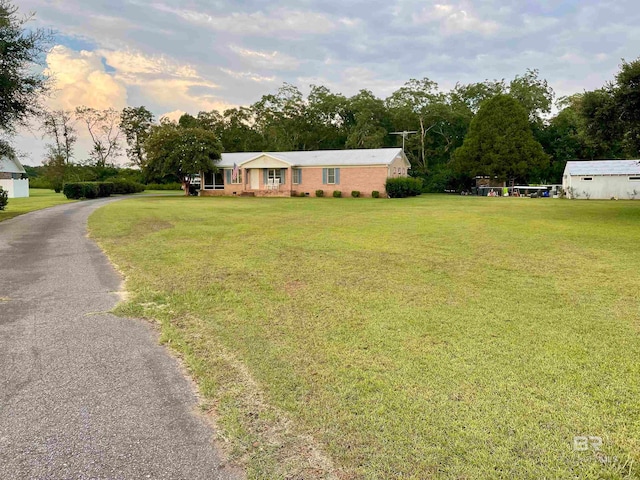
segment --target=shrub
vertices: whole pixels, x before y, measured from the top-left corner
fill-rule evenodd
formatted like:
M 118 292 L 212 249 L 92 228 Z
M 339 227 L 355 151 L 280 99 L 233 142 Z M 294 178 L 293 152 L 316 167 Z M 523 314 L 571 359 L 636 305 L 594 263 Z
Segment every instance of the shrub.
M 372 191 L 372 198 L 379 198 L 380 196 L 380 195 L 379 191 Z
M 1 187 L 0 188 L 0 211 L 4 210 L 6 206 L 8 203 L 8 192 L 6 191 Z
M 387 194 L 390 198 L 401 198 L 420 195 L 422 191 L 422 179 L 411 177 L 397 177 L 395 178 L 388 178 L 386 182 L 385 187 Z
M 109 182 L 98 182 L 96 185 L 98 189 L 98 192 L 97 197 L 109 197 L 113 191 L 115 185 Z
M 84 190 L 81 182 L 75 182 L 73 183 L 65 183 L 63 187 L 63 192 L 65 196 L 69 199 L 79 199 L 83 197 Z
M 360 197 L 360 191 L 353 191 L 352 190 L 351 195 L 353 198 L 357 198 Z
M 93 199 L 98 198 L 100 191 L 99 187 L 97 182 L 86 182 L 82 184 L 83 197 L 89 199 Z
M 317 198 L 318 197 L 323 197 L 324 195 L 324 191 L 322 190 L 316 190 L 315 194 Z
M 342 192 L 340 191 L 333 191 L 333 197 L 336 198 L 341 198 L 342 196 Z
M 299 197 L 305 197 L 307 196 L 305 192 L 299 192 Z
M 181 183 L 173 183 L 161 184 L 155 183 L 147 184 L 145 187 L 146 190 L 182 190 L 182 186 Z
M 113 179 L 108 182 L 113 186 L 112 194 L 130 194 L 143 192 L 145 189 L 145 185 L 129 180 Z
M 83 199 L 81 198 L 91 199 L 104 197 L 108 197 L 114 192 L 114 184 L 110 182 L 72 182 L 64 184 L 63 189 L 62 189 L 65 196 L 69 199 Z

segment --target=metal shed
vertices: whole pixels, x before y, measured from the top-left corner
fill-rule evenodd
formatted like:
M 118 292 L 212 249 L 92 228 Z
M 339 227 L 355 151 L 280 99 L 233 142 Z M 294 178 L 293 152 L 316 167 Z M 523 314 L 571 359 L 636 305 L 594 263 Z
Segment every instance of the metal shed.
M 597 160 L 593 161 L 568 161 L 563 176 L 563 188 L 568 198 L 595 199 L 609 199 L 613 198 L 624 199 L 640 199 L 640 160 Z

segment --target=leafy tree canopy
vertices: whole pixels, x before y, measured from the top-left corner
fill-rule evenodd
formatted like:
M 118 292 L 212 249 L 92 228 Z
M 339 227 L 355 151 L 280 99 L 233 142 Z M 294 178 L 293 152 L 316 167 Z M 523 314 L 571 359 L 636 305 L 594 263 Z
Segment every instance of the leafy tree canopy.
M 123 109 L 120 119 L 120 127 L 124 134 L 128 147 L 126 150 L 127 155 L 132 164 L 139 167 L 143 167 L 146 160 L 144 144 L 149 134 L 154 121 L 154 115 L 144 106 L 138 107 L 128 107 Z
M 216 165 L 221 157 L 222 145 L 214 133 L 199 127 L 192 128 L 190 127 L 184 128 L 177 124 L 170 122 L 164 122 L 159 125 L 152 127 L 151 132 L 145 144 L 147 159 L 146 167 L 152 175 L 161 176 L 173 175 L 182 182 L 186 195 L 188 195 L 191 181 L 191 175 L 203 172 L 216 171 Z
M 13 133 L 16 126 L 24 125 L 29 117 L 40 112 L 42 95 L 47 92 L 48 82 L 47 77 L 40 73 L 33 73 L 33 64 L 42 64 L 42 54 L 48 50 L 50 43 L 50 36 L 44 31 L 40 29 L 26 29 L 25 24 L 30 20 L 31 16 L 21 16 L 18 12 L 18 8 L 7 0 L 0 0 L 0 129 L 7 133 Z

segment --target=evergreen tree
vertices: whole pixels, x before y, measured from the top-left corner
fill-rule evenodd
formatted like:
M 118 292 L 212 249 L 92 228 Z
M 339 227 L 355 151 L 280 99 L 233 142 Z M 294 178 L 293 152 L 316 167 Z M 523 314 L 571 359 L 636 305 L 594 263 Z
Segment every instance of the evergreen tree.
M 509 95 L 500 94 L 483 103 L 470 125 L 469 130 L 462 146 L 453 154 L 453 161 L 459 171 L 474 175 L 487 175 L 504 180 L 510 179 L 527 180 L 532 171 L 545 168 L 549 161 L 540 143 L 535 140 L 530 126 L 528 113 L 518 100 Z

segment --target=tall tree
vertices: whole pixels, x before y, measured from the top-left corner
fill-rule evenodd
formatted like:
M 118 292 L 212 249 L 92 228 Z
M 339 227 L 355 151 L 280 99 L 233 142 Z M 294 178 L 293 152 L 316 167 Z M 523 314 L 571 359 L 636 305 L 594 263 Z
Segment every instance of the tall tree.
M 58 157 L 62 159 L 64 163 L 69 164 L 73 156 L 73 149 L 77 139 L 77 133 L 73 116 L 73 112 L 65 110 L 45 111 L 43 118 L 42 128 L 44 135 L 49 137 L 52 142 L 47 145 L 49 157 Z
M 218 110 L 213 110 L 208 112 L 204 111 L 198 112 L 197 119 L 199 123 L 199 127 L 212 132 L 216 134 L 220 138 L 225 126 L 224 121 L 224 117 Z
M 527 111 L 530 122 L 540 122 L 543 114 L 550 113 L 555 94 L 545 79 L 539 79 L 539 70 L 530 70 L 528 69 L 524 75 L 518 75 L 509 83 L 509 93 L 520 102 Z
M 594 158 L 620 158 L 624 157 L 623 148 L 624 131 L 620 116 L 619 106 L 616 101 L 614 86 L 610 84 L 598 90 L 586 92 L 582 95 L 580 106 L 581 115 L 584 121 L 584 128 L 587 141 Z
M 623 61 L 620 70 L 616 76 L 616 88 L 615 93 L 616 101 L 620 114 L 620 119 L 624 130 L 623 139 L 623 145 L 627 156 L 632 156 L 637 157 L 640 153 L 640 58 L 630 62 Z
M 509 95 L 500 94 L 483 103 L 470 125 L 464 144 L 453 153 L 453 160 L 458 169 L 473 176 L 478 175 L 495 176 L 503 180 L 512 179 L 527 180 L 532 171 L 544 168 L 548 162 L 548 158 L 539 142 L 534 139 L 529 123 L 528 112 L 519 101 Z
M 389 97 L 386 102 L 394 117 L 395 125 L 401 125 L 401 130 L 417 128 L 420 144 L 420 150 L 418 160 L 418 164 L 422 170 L 426 171 L 428 167 L 428 160 L 426 154 L 426 135 L 443 120 L 435 105 L 444 103 L 444 95 L 439 93 L 437 84 L 425 77 L 421 80 L 411 79 Z
M 454 104 L 463 105 L 467 107 L 470 113 L 470 117 L 476 114 L 484 102 L 499 94 L 505 93 L 507 89 L 503 80 L 500 81 L 496 80 L 491 81 L 486 80 L 482 82 L 467 84 L 456 84 L 454 88 L 449 93 L 450 101 Z
M 275 94 L 264 95 L 260 100 L 251 106 L 255 130 L 263 136 L 269 150 L 281 151 L 292 150 L 307 150 L 306 135 L 309 130 L 306 120 L 306 105 L 302 94 L 298 88 L 285 82 Z
M 534 135 L 542 145 L 545 151 L 550 157 L 550 167 L 534 172 L 533 177 L 541 183 L 561 183 L 564 169 L 568 160 L 593 158 L 592 152 L 588 145 L 587 137 L 584 132 L 584 122 L 580 113 L 582 93 L 558 99 L 557 106 L 560 110 L 557 115 L 549 120 L 546 125 L 533 124 L 534 130 Z
M 379 99 L 370 90 L 361 90 L 360 92 L 349 99 L 349 114 L 347 115 L 349 132 L 345 146 L 348 148 L 379 148 L 385 145 L 385 140 L 392 124 L 383 100 Z
M 70 167 L 63 155 L 51 152 L 43 162 L 44 166 L 43 176 L 49 182 L 56 193 L 58 193 L 62 190 L 64 181 L 67 175 L 67 171 Z
M 24 26 L 31 19 L 32 15 L 22 16 L 18 13 L 20 9 L 7 0 L 0 0 L 0 129 L 7 133 L 13 133 L 16 126 L 24 125 L 30 116 L 40 113 L 41 109 L 41 97 L 47 92 L 48 80 L 43 74 L 34 72 L 33 65 L 42 63 L 42 54 L 47 51 L 50 45 L 51 36 L 42 29 L 28 29 Z
M 222 146 L 216 136 L 212 132 L 199 128 L 183 128 L 173 122 L 162 122 L 161 126 L 153 126 L 145 146 L 147 157 L 146 169 L 153 174 L 162 176 L 173 175 L 182 183 L 185 195 L 189 195 L 189 190 L 192 175 L 202 172 L 208 172 L 215 171 L 217 162 L 221 159 Z
M 154 122 L 154 114 L 143 106 L 138 107 L 128 107 L 123 109 L 120 119 L 120 128 L 124 134 L 128 147 L 126 150 L 127 155 L 132 164 L 140 168 L 144 166 L 146 158 L 145 154 L 144 145 Z
M 334 94 L 328 88 L 323 86 L 311 85 L 311 89 L 307 99 L 307 106 L 306 110 L 308 130 L 307 146 L 311 149 L 343 149 L 347 138 L 347 125 L 348 101 L 346 97 L 340 94 Z
M 90 155 L 96 166 L 101 167 L 105 167 L 109 163 L 113 163 L 113 161 L 120 151 L 120 137 L 121 131 L 119 127 L 121 114 L 116 110 L 111 108 L 110 109 L 100 110 L 84 106 L 76 107 L 76 115 L 86 126 L 93 143 L 93 148 Z
M 269 149 L 264 138 L 253 126 L 253 115 L 251 109 L 244 107 L 226 109 L 223 115 L 224 119 L 224 129 L 220 135 L 225 152 L 261 151 Z

